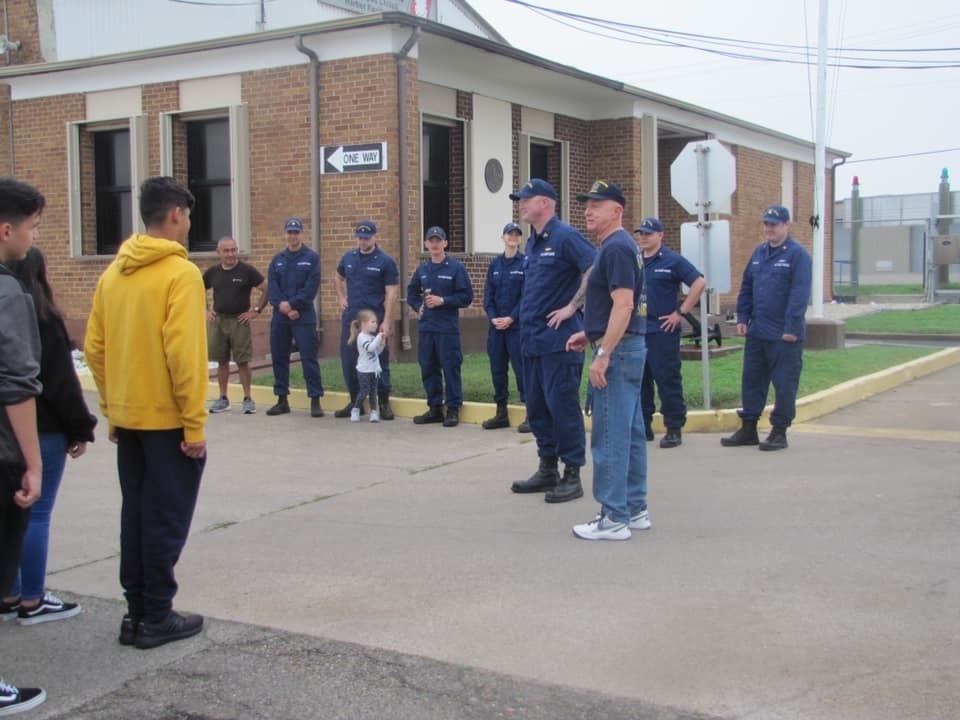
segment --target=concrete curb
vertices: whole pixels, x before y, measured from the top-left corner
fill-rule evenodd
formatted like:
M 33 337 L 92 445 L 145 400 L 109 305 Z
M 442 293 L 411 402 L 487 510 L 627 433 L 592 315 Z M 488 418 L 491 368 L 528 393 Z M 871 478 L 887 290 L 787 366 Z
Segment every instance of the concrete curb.
M 797 400 L 797 422 L 806 422 L 916 379 L 960 363 L 960 348 L 947 348 L 927 356 L 862 377 L 845 382 Z M 684 432 L 730 432 L 739 427 L 740 421 L 735 409 L 689 411 Z M 464 423 L 479 424 L 496 413 L 493 403 L 465 402 L 459 418 Z M 410 418 L 425 411 L 426 405 L 422 399 L 391 397 L 391 405 L 398 419 Z M 341 408 L 348 400 L 347 393 L 331 391 L 324 395 L 322 402 L 327 417 L 332 417 L 333 410 Z M 273 404 L 275 398 L 270 387 L 253 386 L 251 391 L 260 413 Z M 309 410 L 310 402 L 305 390 L 293 388 L 288 399 L 293 410 Z M 525 418 L 525 408 L 513 404 L 509 409 L 512 430 Z M 243 398 L 240 384 L 231 383 L 228 388 L 232 401 L 237 404 Z M 91 375 L 80 375 L 81 385 L 86 390 L 97 392 Z M 653 426 L 655 432 L 665 432 L 661 416 L 656 414 Z M 219 390 L 217 383 L 212 381 L 208 396 L 212 400 L 218 398 Z M 767 405 L 760 427 L 768 426 L 766 419 L 773 405 Z M 586 428 L 590 429 L 590 417 L 585 417 Z

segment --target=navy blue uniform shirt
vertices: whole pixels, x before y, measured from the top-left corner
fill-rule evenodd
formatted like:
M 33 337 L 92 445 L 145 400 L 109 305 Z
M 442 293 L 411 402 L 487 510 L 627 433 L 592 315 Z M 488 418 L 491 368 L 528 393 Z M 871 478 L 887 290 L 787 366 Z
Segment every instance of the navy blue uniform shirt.
M 484 309 L 489 320 L 500 317 L 511 317 L 515 323 L 509 329 L 518 328 L 521 295 L 524 287 L 526 256 L 519 251 L 512 259 L 502 254 L 493 259 L 488 268 L 484 292 Z
M 679 309 L 678 298 L 681 284 L 692 285 L 702 274 L 689 260 L 665 246 L 661 246 L 660 250 L 651 257 L 643 256 L 647 313 L 647 334 L 667 332 L 661 328 L 661 316 L 668 315 Z M 679 323 L 674 332 L 678 334 L 681 330 Z
M 283 301 L 289 302 L 292 307 L 300 313 L 300 318 L 296 322 L 316 321 L 314 301 L 319 288 L 320 278 L 320 257 L 315 251 L 303 245 L 298 251 L 293 252 L 286 248 L 273 257 L 268 270 L 268 301 L 276 308 Z M 287 317 L 276 312 L 272 318 L 281 321 L 288 321 Z
M 759 339 L 773 340 L 780 339 L 785 334 L 791 334 L 802 340 L 805 336 L 805 314 L 810 297 L 812 280 L 812 263 L 809 253 L 789 235 L 784 243 L 776 248 L 771 248 L 769 243 L 763 243 L 756 248 L 744 271 L 737 303 L 737 323 L 748 324 L 748 334 Z
M 346 252 L 341 259 L 337 267 L 337 274 L 347 282 L 347 307 L 344 313 L 345 319 L 352 319 L 360 309 L 373 309 L 377 314 L 378 322 L 382 322 L 385 310 L 385 286 L 399 285 L 399 275 L 396 263 L 393 258 L 381 250 L 378 246 L 374 246 L 373 252 L 365 254 L 356 249 Z
M 535 356 L 564 351 L 569 337 L 583 328 L 581 314 L 576 313 L 555 330 L 547 326 L 547 314 L 566 305 L 573 299 L 580 286 L 583 274 L 594 262 L 596 250 L 576 229 L 554 217 L 547 224 L 541 233 L 533 232 L 526 245 L 527 262 L 524 287 L 520 307 L 523 356 Z
M 584 331 L 591 342 L 601 338 L 606 332 L 613 305 L 611 294 L 614 290 L 629 288 L 633 291 L 633 312 L 624 333 L 644 334 L 646 325 L 641 306 L 644 286 L 644 275 L 641 253 L 634 238 L 622 227 L 604 240 L 596 257 L 587 284 L 584 313 Z
M 423 304 L 423 298 L 427 293 L 440 296 L 444 299 L 444 304 L 433 308 L 425 308 L 418 327 L 420 332 L 448 333 L 459 333 L 459 309 L 471 305 L 473 297 L 473 290 L 465 267 L 458 261 L 446 255 L 441 263 L 434 263 L 429 259 L 422 263 L 414 273 L 407 288 L 407 301 L 411 308 L 418 312 Z

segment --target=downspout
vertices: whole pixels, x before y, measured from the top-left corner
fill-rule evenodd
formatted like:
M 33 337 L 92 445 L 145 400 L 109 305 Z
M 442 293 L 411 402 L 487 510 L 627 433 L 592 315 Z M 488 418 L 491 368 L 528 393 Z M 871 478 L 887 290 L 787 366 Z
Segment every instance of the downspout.
M 319 254 L 321 250 L 319 242 L 320 238 L 320 207 L 318 153 L 318 99 L 319 59 L 316 53 L 304 44 L 302 35 L 296 35 L 296 49 L 310 59 L 309 81 L 310 113 L 310 145 L 311 199 L 311 240 L 313 249 Z M 315 308 L 318 332 L 322 333 L 323 329 L 321 310 L 321 300 L 322 292 L 318 291 L 315 301 Z M 323 283 L 321 275 L 321 288 Z
M 407 114 L 406 108 L 407 98 L 405 78 L 407 57 L 419 37 L 421 30 L 418 25 L 413 31 L 397 55 L 398 148 L 399 164 L 398 184 L 399 192 L 400 238 L 399 273 L 401 280 L 400 290 L 401 346 L 404 351 L 412 349 L 409 315 L 405 310 L 406 303 L 404 279 L 407 277 L 409 220 L 408 203 L 408 165 Z
M 8 86 L 9 90 L 8 105 L 7 109 L 8 113 L 9 145 L 10 158 L 9 177 L 15 177 L 15 149 L 14 126 L 14 120 L 12 98 L 12 87 Z M 4 28 L 4 37 L 9 39 L 8 17 L 7 0 L 3 0 Z M 6 65 L 10 65 L 12 60 L 10 50 L 8 46 L 5 53 L 6 59 Z
M 835 235 L 836 225 L 834 215 L 836 200 L 836 172 L 839 167 L 846 163 L 847 157 L 841 157 L 838 162 L 835 158 L 831 163 L 831 190 L 830 207 L 831 211 L 830 215 L 832 223 L 831 232 L 831 256 L 830 260 L 831 274 L 831 297 L 833 297 L 833 289 L 836 285 L 836 281 L 833 275 L 835 266 L 836 244 L 836 239 Z

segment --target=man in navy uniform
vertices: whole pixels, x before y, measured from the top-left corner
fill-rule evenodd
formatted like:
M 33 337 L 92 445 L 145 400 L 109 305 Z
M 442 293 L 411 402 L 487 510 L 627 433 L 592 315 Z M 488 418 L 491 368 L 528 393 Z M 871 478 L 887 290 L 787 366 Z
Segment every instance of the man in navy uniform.
M 453 427 L 459 424 L 459 411 L 463 403 L 461 376 L 462 357 L 459 316 L 459 309 L 470 306 L 473 299 L 473 292 L 467 271 L 460 262 L 446 254 L 447 236 L 443 228 L 434 226 L 428 229 L 425 236 L 425 243 L 429 256 L 413 273 L 407 289 L 407 301 L 411 308 L 419 314 L 418 333 L 418 359 L 429 411 L 413 418 L 416 425 L 442 422 L 445 427 Z M 443 410 L 444 392 L 446 396 L 446 416 Z
M 399 288 L 399 273 L 394 259 L 382 250 L 374 239 L 379 229 L 372 220 L 362 220 L 355 225 L 355 232 L 358 247 L 345 253 L 338 264 L 334 278 L 334 285 L 341 311 L 340 353 L 343 376 L 350 395 L 349 403 L 334 413 L 337 418 L 349 418 L 359 389 L 356 367 L 358 355 L 356 345 L 348 345 L 351 323 L 361 309 L 374 310 L 380 324 L 379 329 L 389 341 Z M 382 369 L 378 384 L 378 401 L 381 420 L 393 420 L 395 416 L 389 404 L 391 385 L 388 343 L 379 357 Z
M 746 336 L 742 374 L 742 408 L 738 413 L 743 424 L 732 436 L 720 439 L 723 446 L 759 446 L 759 450 L 774 451 L 787 448 L 786 431 L 796 415 L 796 398 L 802 366 L 802 353 L 805 334 L 805 314 L 811 292 L 812 266 L 810 254 L 790 236 L 791 223 L 789 211 L 781 205 L 771 205 L 765 209 L 762 218 L 765 241 L 755 249 L 745 269 L 737 301 L 737 332 Z M 763 411 L 771 381 L 775 392 L 775 404 L 770 416 L 772 429 L 765 441 L 759 441 L 757 423 Z
M 666 433 L 660 441 L 660 448 L 674 448 L 682 443 L 682 428 L 685 424 L 687 411 L 682 386 L 680 347 L 682 316 L 694 308 L 706 286 L 705 278 L 686 258 L 663 245 L 663 225 L 658 218 L 648 217 L 635 230 L 637 243 L 642 251 L 646 292 L 646 343 L 647 353 L 643 379 L 642 402 L 646 439 L 652 441 L 654 436 L 651 424 L 655 410 L 654 395 L 654 382 L 656 382 Z M 685 300 L 679 304 L 679 293 L 682 283 L 691 288 Z
M 534 227 L 526 247 L 527 267 L 520 309 L 521 338 L 524 372 L 524 387 L 528 421 L 537 441 L 539 460 L 538 470 L 527 480 L 513 482 L 511 489 L 518 493 L 546 492 L 545 501 L 555 503 L 569 501 L 583 496 L 580 469 L 585 463 L 585 429 L 580 403 L 580 387 L 584 358 L 582 351 L 566 352 L 567 339 L 584 328 L 581 315 L 587 278 L 597 251 L 576 229 L 556 217 L 556 191 L 548 182 L 534 177 L 509 197 L 518 202 L 521 219 Z M 563 476 L 559 475 L 558 458 L 564 462 Z
M 508 428 L 510 423 L 507 411 L 509 368 L 512 364 L 520 400 L 524 401 L 522 361 L 520 342 L 519 313 L 520 300 L 524 285 L 525 265 L 525 255 L 518 250 L 522 237 L 522 228 L 514 222 L 508 222 L 501 233 L 505 251 L 493 259 L 488 267 L 484 293 L 484 308 L 490 323 L 488 328 L 487 349 L 494 389 L 494 400 L 497 406 L 496 415 L 482 423 L 484 429 Z M 530 429 L 525 421 L 520 427 L 520 431 Z
M 320 256 L 302 243 L 303 224 L 300 218 L 292 217 L 285 221 L 284 230 L 287 247 L 275 255 L 268 268 L 268 300 L 273 307 L 270 332 L 270 344 L 274 376 L 274 391 L 279 401 L 266 412 L 270 417 L 291 412 L 288 402 L 291 340 L 296 340 L 310 401 L 312 417 L 324 417 L 320 399 L 324 394 L 318 360 L 317 318 L 314 303 L 320 284 Z

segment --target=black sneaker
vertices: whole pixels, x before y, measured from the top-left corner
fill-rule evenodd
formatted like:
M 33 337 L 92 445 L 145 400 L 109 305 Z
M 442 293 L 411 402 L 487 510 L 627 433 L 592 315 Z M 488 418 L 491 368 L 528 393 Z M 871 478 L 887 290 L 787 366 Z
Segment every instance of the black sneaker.
M 20 688 L 7 684 L 0 678 L 0 716 L 12 715 L 32 709 L 42 704 L 46 699 L 46 692 L 40 688 Z
M 20 605 L 20 599 L 16 601 L 8 604 L 0 600 L 0 621 L 6 621 L 11 620 L 17 617 L 18 612 Z
M 51 593 L 46 593 L 37 606 L 28 609 L 21 603 L 18 610 L 17 623 L 22 626 L 27 626 L 70 618 L 75 616 L 81 612 L 81 607 L 75 603 L 64 602 Z
M 151 649 L 165 644 L 194 636 L 202 630 L 204 620 L 202 615 L 193 615 L 183 616 L 171 610 L 166 618 L 160 621 L 142 621 L 136 634 L 134 644 L 138 649 Z
M 125 614 L 122 620 L 118 640 L 119 644 L 126 646 L 132 646 L 135 642 L 137 632 L 141 623 L 141 619 L 133 617 L 129 614 Z

